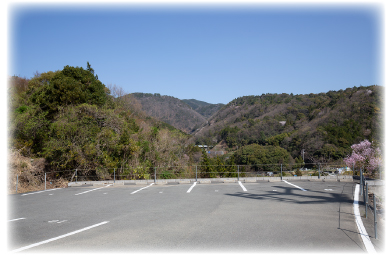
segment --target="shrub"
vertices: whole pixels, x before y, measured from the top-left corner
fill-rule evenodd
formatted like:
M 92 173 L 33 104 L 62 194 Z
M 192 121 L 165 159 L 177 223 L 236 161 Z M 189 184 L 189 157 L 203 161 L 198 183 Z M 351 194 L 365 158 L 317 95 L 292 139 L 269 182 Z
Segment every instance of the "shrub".
M 319 171 L 315 171 L 311 176 L 319 176 Z
M 301 173 L 300 169 L 298 169 L 295 171 L 295 175 L 300 176 L 302 176 L 302 171 Z
M 173 172 L 167 171 L 163 171 L 160 175 L 160 177 L 158 178 L 163 179 L 174 179 L 176 178 L 175 174 L 171 173 Z

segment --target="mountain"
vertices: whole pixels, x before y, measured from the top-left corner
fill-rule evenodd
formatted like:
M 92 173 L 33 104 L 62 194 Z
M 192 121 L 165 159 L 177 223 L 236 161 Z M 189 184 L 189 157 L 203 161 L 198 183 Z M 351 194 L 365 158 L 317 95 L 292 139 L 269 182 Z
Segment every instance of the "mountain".
M 181 100 L 193 108 L 192 109 L 199 113 L 206 118 L 208 118 L 221 109 L 221 108 L 225 105 L 220 103 L 218 104 L 212 104 L 194 99 L 182 99 L 184 100 Z
M 211 105 L 211 104 L 206 102 L 194 99 L 183 99 L 182 101 L 186 103 L 187 104 L 192 107 L 193 110 L 197 110 L 197 109 Z
M 382 140 L 382 117 L 383 87 L 374 85 L 375 86 L 347 88 L 346 90 L 332 91 L 325 93 L 300 95 L 278 94 L 263 94 L 259 96 L 246 96 L 235 99 L 223 107 L 208 120 L 205 124 L 195 131 L 191 141 L 197 144 L 215 145 L 221 142 L 225 143 L 230 151 L 249 144 L 269 145 L 280 146 L 289 152 L 293 158 L 299 157 L 302 150 L 305 149 L 305 162 L 311 163 L 332 161 L 341 159 L 351 152 L 350 146 L 365 139 L 378 141 Z
M 161 95 L 157 93 L 153 94 L 149 93 L 133 93 L 129 95 L 133 95 L 142 105 L 142 110 L 151 116 L 169 124 L 187 133 L 191 133 L 205 122 L 206 122 L 206 118 L 196 111 L 190 106 L 183 101 L 179 99 L 169 96 Z

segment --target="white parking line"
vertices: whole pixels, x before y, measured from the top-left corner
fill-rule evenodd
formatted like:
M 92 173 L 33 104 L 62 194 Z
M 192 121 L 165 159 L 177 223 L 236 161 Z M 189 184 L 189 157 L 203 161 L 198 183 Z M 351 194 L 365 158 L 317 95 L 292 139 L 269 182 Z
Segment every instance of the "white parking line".
M 15 250 L 11 251 L 12 253 L 17 252 L 18 252 L 32 248 L 37 246 L 51 242 L 56 240 L 70 236 L 90 229 L 96 227 L 100 226 L 104 224 L 108 223 L 108 221 L 105 221 L 82 229 L 63 235 L 53 238 L 37 243 L 26 246 Z
M 104 187 L 94 189 L 79 193 L 75 194 L 76 195 L 84 194 L 89 192 L 101 189 L 112 185 L 110 184 Z
M 285 180 L 282 181 L 297 188 L 302 190 L 303 191 L 308 191 L 298 186 L 288 182 Z
M 193 189 L 197 182 L 194 182 L 192 186 L 191 186 L 187 192 L 188 193 L 190 193 L 192 189 Z
M 247 190 L 239 180 L 238 182 L 239 184 L 243 190 L 243 191 L 247 191 Z
M 131 194 L 135 194 L 135 193 L 147 188 L 153 185 L 155 183 L 151 183 L 151 184 L 147 186 L 137 190 L 131 193 Z
M 19 218 L 15 219 L 9 220 L 9 222 L 13 221 L 22 220 L 26 218 Z
M 60 189 L 62 188 L 55 188 L 57 189 L 52 189 L 40 191 L 31 193 L 22 194 L 21 196 L 25 196 L 29 195 L 36 194 L 48 191 L 51 191 Z
M 369 237 L 361 219 L 359 208 L 358 200 L 359 198 L 360 185 L 358 184 L 356 184 L 354 198 L 354 204 L 353 202 L 354 210 L 355 220 L 363 242 L 365 246 L 368 253 L 375 253 L 376 251 Z

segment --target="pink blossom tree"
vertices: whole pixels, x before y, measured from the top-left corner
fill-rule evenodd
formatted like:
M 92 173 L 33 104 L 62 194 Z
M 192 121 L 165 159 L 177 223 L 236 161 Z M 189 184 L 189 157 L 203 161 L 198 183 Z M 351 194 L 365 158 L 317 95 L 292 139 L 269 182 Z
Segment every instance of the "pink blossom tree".
M 382 164 L 381 152 L 379 148 L 375 146 L 373 142 L 369 142 L 368 140 L 364 140 L 358 144 L 351 145 L 352 150 L 352 154 L 347 156 L 344 161 L 348 166 L 352 168 L 355 166 L 356 169 L 361 168 L 370 174 Z

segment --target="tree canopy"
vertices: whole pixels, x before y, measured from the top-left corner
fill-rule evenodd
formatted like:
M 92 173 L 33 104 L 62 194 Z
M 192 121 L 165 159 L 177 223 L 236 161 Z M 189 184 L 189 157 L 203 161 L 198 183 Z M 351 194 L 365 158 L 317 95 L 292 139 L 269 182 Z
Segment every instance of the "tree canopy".
M 46 172 L 55 171 L 60 176 L 64 176 L 74 169 L 83 169 L 82 175 L 90 175 L 103 179 L 116 169 L 116 173 L 127 178 L 148 178 L 152 172 L 151 167 L 157 167 L 162 172 L 176 165 L 186 165 L 189 158 L 184 154 L 189 154 L 189 148 L 184 147 L 186 135 L 173 127 L 160 122 L 144 114 L 138 110 L 136 98 L 122 96 L 118 98 L 110 95 L 110 91 L 97 78 L 88 62 L 87 68 L 66 66 L 60 71 L 37 74 L 30 80 L 14 77 L 10 79 L 10 96 L 11 100 L 9 129 L 11 150 L 16 150 L 24 157 L 44 159 L 44 166 Z
M 247 145 L 236 151 L 234 155 L 236 163 L 242 165 L 255 165 L 255 168 L 266 170 L 271 170 L 272 166 L 267 164 L 285 164 L 285 165 L 289 164 L 294 163 L 294 161 L 290 154 L 284 149 L 278 146 L 274 146 L 268 145 L 269 146 L 264 146 L 257 144 L 253 144 L 251 145 Z
M 32 102 L 40 106 L 43 111 L 48 111 L 50 115 L 57 112 L 59 106 L 76 105 L 84 103 L 100 106 L 106 102 L 106 87 L 94 75 L 94 71 L 88 63 L 88 70 L 86 70 L 81 67 L 72 67 L 67 65 L 62 70 L 55 73 L 48 79 L 41 80 L 43 86 L 37 87 L 32 87 L 33 91 L 31 98 Z M 32 79 L 31 84 L 37 83 Z

